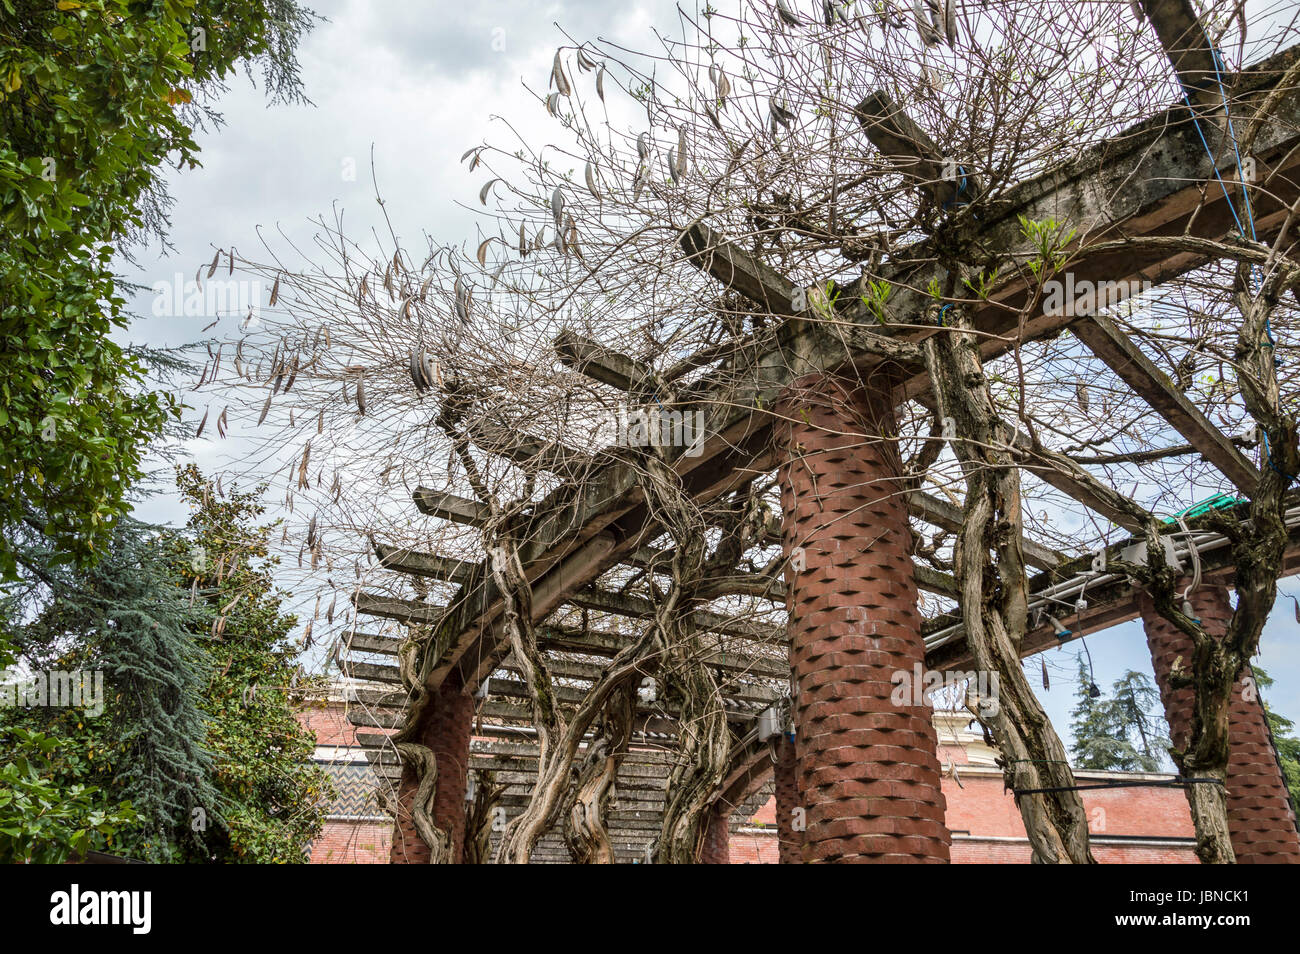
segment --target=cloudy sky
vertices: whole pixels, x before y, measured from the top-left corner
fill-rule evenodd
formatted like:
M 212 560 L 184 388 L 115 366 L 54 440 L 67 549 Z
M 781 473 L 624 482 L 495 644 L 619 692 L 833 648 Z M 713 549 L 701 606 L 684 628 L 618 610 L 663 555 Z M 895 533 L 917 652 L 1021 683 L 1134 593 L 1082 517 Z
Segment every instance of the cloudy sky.
M 502 143 L 509 137 L 503 118 L 523 136 L 546 136 L 546 113 L 524 86 L 544 91 L 552 56 L 560 43 L 598 37 L 643 50 L 653 44 L 652 27 L 672 32 L 677 18 L 675 5 L 665 0 L 535 2 L 492 0 L 391 3 L 371 0 L 325 0 L 314 7 L 324 18 L 299 49 L 305 91 L 315 105 L 268 107 L 262 92 L 240 76 L 219 104 L 227 124 L 218 132 L 200 136 L 203 168 L 172 176 L 174 253 L 163 257 L 155 248 L 137 256 L 142 268 L 127 273 L 145 286 L 183 274 L 187 282 L 218 248 L 237 247 L 248 259 L 269 260 L 258 231 L 282 252 L 290 241 L 308 248 L 315 229 L 311 219 L 341 210 L 351 236 L 382 225 L 371 177 L 371 157 L 388 213 L 403 244 L 422 248 L 426 232 L 437 243 L 475 243 L 475 203 L 481 175 L 471 175 L 459 161 L 462 152 L 487 137 Z M 1282 600 L 1264 635 L 1262 662 L 1279 681 L 1271 700 L 1281 712 L 1300 723 L 1300 646 L 1291 602 Z M 1098 683 L 1105 689 L 1126 669 L 1151 670 L 1141 626 L 1131 622 L 1088 638 Z M 133 303 L 143 317 L 130 328 L 131 340 L 174 345 L 201 339 L 211 315 L 153 315 L 149 296 Z M 1058 729 L 1065 730 L 1074 701 L 1074 645 L 1047 655 L 1054 687 L 1041 695 Z M 189 448 L 208 473 L 239 464 L 239 444 L 201 440 Z M 184 510 L 167 497 L 150 502 L 144 515 L 162 521 L 183 521 Z M 229 334 L 236 319 L 228 315 L 211 334 Z M 1281 591 L 1300 594 L 1296 579 L 1287 579 Z M 1029 663 L 1037 686 L 1038 658 Z

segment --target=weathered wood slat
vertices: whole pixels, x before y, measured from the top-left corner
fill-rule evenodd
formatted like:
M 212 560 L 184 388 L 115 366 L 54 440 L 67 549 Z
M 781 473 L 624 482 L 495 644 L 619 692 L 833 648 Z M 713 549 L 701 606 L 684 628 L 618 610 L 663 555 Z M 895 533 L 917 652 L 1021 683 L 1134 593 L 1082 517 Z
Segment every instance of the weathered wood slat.
M 1114 371 L 1128 386 L 1177 431 L 1208 461 L 1216 467 L 1240 490 L 1247 494 L 1253 494 L 1259 480 L 1259 472 L 1241 453 L 1228 437 L 1208 419 L 1138 347 L 1134 342 L 1108 319 L 1099 315 L 1077 320 L 1070 328 L 1093 354 Z

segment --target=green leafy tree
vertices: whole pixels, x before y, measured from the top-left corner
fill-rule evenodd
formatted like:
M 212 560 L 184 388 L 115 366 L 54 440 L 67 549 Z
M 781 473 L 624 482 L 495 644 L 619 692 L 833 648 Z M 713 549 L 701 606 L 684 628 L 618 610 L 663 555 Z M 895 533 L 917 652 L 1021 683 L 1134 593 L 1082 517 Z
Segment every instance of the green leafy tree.
M 51 761 L 66 742 L 31 730 L 16 728 L 11 730 L 0 765 L 0 864 L 25 863 L 57 864 L 88 851 L 112 847 L 114 834 L 137 820 L 135 812 L 125 802 L 113 808 L 104 808 L 98 789 L 78 783 L 62 787 L 52 780 Z
M 108 545 L 112 524 L 127 511 L 127 490 L 138 477 L 149 441 L 178 410 L 174 398 L 147 390 L 141 363 L 110 339 L 112 330 L 126 326 L 125 301 L 111 267 L 115 256 L 131 240 L 165 233 L 168 198 L 161 174 L 166 162 L 189 168 L 198 164 L 193 128 L 221 120 L 208 103 L 238 64 L 261 63 L 269 91 L 278 99 L 301 98 L 293 50 L 315 15 L 288 0 L 0 0 L 0 227 L 6 239 L 0 245 L 0 386 L 0 577 L 17 572 L 10 530 L 36 512 L 57 549 L 54 560 L 89 563 Z
M 260 499 L 264 487 L 248 493 L 230 487 L 223 495 L 191 464 L 178 475 L 180 494 L 193 508 L 181 546 L 174 555 L 174 565 L 204 603 L 206 624 L 204 646 L 211 678 L 203 699 L 212 720 L 208 743 L 215 760 L 214 784 L 222 794 L 223 828 L 208 846 L 225 860 L 263 863 L 304 861 L 310 841 L 320 832 L 331 787 L 326 773 L 312 762 L 316 739 L 295 716 L 295 700 L 310 687 L 296 665 L 301 649 L 289 639 L 297 620 L 279 609 L 286 595 L 273 585 L 272 571 L 279 559 L 270 554 L 269 538 L 277 524 L 259 524 L 266 510 Z
M 297 674 L 299 649 L 289 637 L 297 620 L 279 610 L 284 595 L 273 586 L 268 541 L 274 525 L 257 525 L 264 512 L 259 492 L 219 495 L 192 465 L 178 475 L 182 496 L 194 509 L 183 532 L 149 527 L 129 519 L 118 522 L 103 559 L 87 569 L 67 565 L 40 570 L 45 537 L 30 528 L 20 550 L 41 586 L 35 594 L 11 583 L 0 625 L 28 670 L 101 670 L 104 674 L 104 712 L 96 717 L 82 708 L 0 708 L 0 771 L 21 782 L 25 797 L 7 802 L 6 826 L 25 834 L 13 846 L 52 857 L 77 849 L 76 824 L 82 823 L 88 839 L 102 828 L 115 835 L 113 851 L 151 861 L 295 862 L 305 860 L 308 845 L 319 831 L 332 789 L 324 772 L 312 763 L 314 737 L 295 718 L 296 688 L 314 688 Z M 36 753 L 22 734 L 37 732 L 60 739 L 56 748 Z M 126 802 L 133 813 L 122 821 L 113 806 Z
M 1090 671 L 1082 656 L 1078 656 L 1078 702 L 1072 713 L 1073 754 L 1077 768 L 1112 771 L 1153 772 L 1160 768 L 1162 755 L 1168 744 L 1161 716 L 1151 714 L 1159 702 L 1158 692 L 1145 674 L 1130 670 L 1114 682 L 1110 698 L 1106 698 L 1093 682 Z

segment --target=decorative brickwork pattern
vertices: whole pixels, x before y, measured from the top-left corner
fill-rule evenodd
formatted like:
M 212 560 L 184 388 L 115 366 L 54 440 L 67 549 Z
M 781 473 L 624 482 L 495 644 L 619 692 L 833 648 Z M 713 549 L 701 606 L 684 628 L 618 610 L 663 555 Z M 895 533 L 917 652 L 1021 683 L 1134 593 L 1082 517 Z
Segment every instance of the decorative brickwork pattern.
M 798 793 L 797 761 L 794 744 L 783 734 L 776 744 L 776 758 L 774 769 L 776 820 L 779 837 L 779 864 L 797 864 L 802 862 L 803 830 L 795 830 L 796 810 L 803 805 Z
M 729 842 L 730 838 L 729 825 L 730 812 L 726 806 L 718 805 L 709 812 L 706 824 L 699 856 L 699 864 L 730 864 Z
M 416 740 L 430 748 L 436 757 L 438 773 L 434 805 L 434 819 L 438 827 L 450 832 L 452 840 L 451 861 L 460 863 L 464 836 L 469 745 L 474 711 L 474 699 L 457 685 L 445 684 L 427 703 Z M 415 828 L 409 809 L 417 787 L 411 767 L 405 765 L 402 773 L 391 850 L 391 861 L 395 864 L 428 864 L 431 852 Z
M 1268 734 L 1266 716 L 1257 691 L 1252 688 L 1251 699 L 1245 699 L 1246 680 L 1239 678 L 1234 686 L 1229 715 L 1229 763 L 1226 783 L 1229 831 L 1237 863 L 1300 863 L 1300 838 L 1279 765 Z M 1190 686 L 1172 690 L 1168 680 L 1176 658 L 1181 657 L 1186 666 L 1193 657 L 1193 641 L 1157 613 L 1150 598 L 1144 595 L 1141 610 L 1156 677 L 1174 745 L 1184 747 L 1191 731 L 1194 691 Z M 1190 596 L 1193 609 L 1211 635 L 1223 635 L 1233 614 L 1226 587 L 1202 585 Z
M 795 711 L 799 787 L 807 809 L 803 856 L 807 862 L 948 862 L 950 837 L 945 826 L 935 731 L 929 706 L 894 706 L 892 674 L 924 661 L 909 529 L 902 490 L 893 411 L 889 397 L 845 379 L 819 374 L 798 379 L 782 396 L 775 410 L 783 419 L 773 428 L 785 462 L 780 466 L 785 550 L 803 547 L 805 569 L 788 573 L 791 658 L 796 690 Z

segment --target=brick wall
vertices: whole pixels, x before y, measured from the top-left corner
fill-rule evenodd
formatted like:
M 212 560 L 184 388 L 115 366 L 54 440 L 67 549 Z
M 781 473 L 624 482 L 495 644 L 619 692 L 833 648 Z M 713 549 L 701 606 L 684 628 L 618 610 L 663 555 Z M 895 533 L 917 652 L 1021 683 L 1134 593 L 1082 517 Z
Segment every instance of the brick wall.
M 389 820 L 371 821 L 358 821 L 338 819 L 326 820 L 322 833 L 312 842 L 310 864 L 389 864 L 393 824 Z
M 1183 791 L 1171 788 L 1126 787 L 1081 792 L 1093 838 L 1093 854 L 1101 864 L 1198 863 L 1193 848 L 1194 831 Z M 959 783 L 951 777 L 942 778 L 942 786 L 947 806 L 946 824 L 953 833 L 951 863 L 1030 863 L 1031 853 L 1013 796 L 1004 789 L 1000 769 L 958 765 Z M 753 816 L 756 827 L 731 834 L 730 864 L 778 863 L 779 841 L 776 799 L 771 799 Z M 1179 839 L 1169 844 L 1105 843 L 1108 836 L 1152 839 Z M 1118 773 L 1080 773 L 1081 783 L 1099 783 L 1108 778 L 1118 778 Z M 1123 780 L 1164 779 L 1169 776 L 1143 776 L 1132 773 L 1122 776 Z

